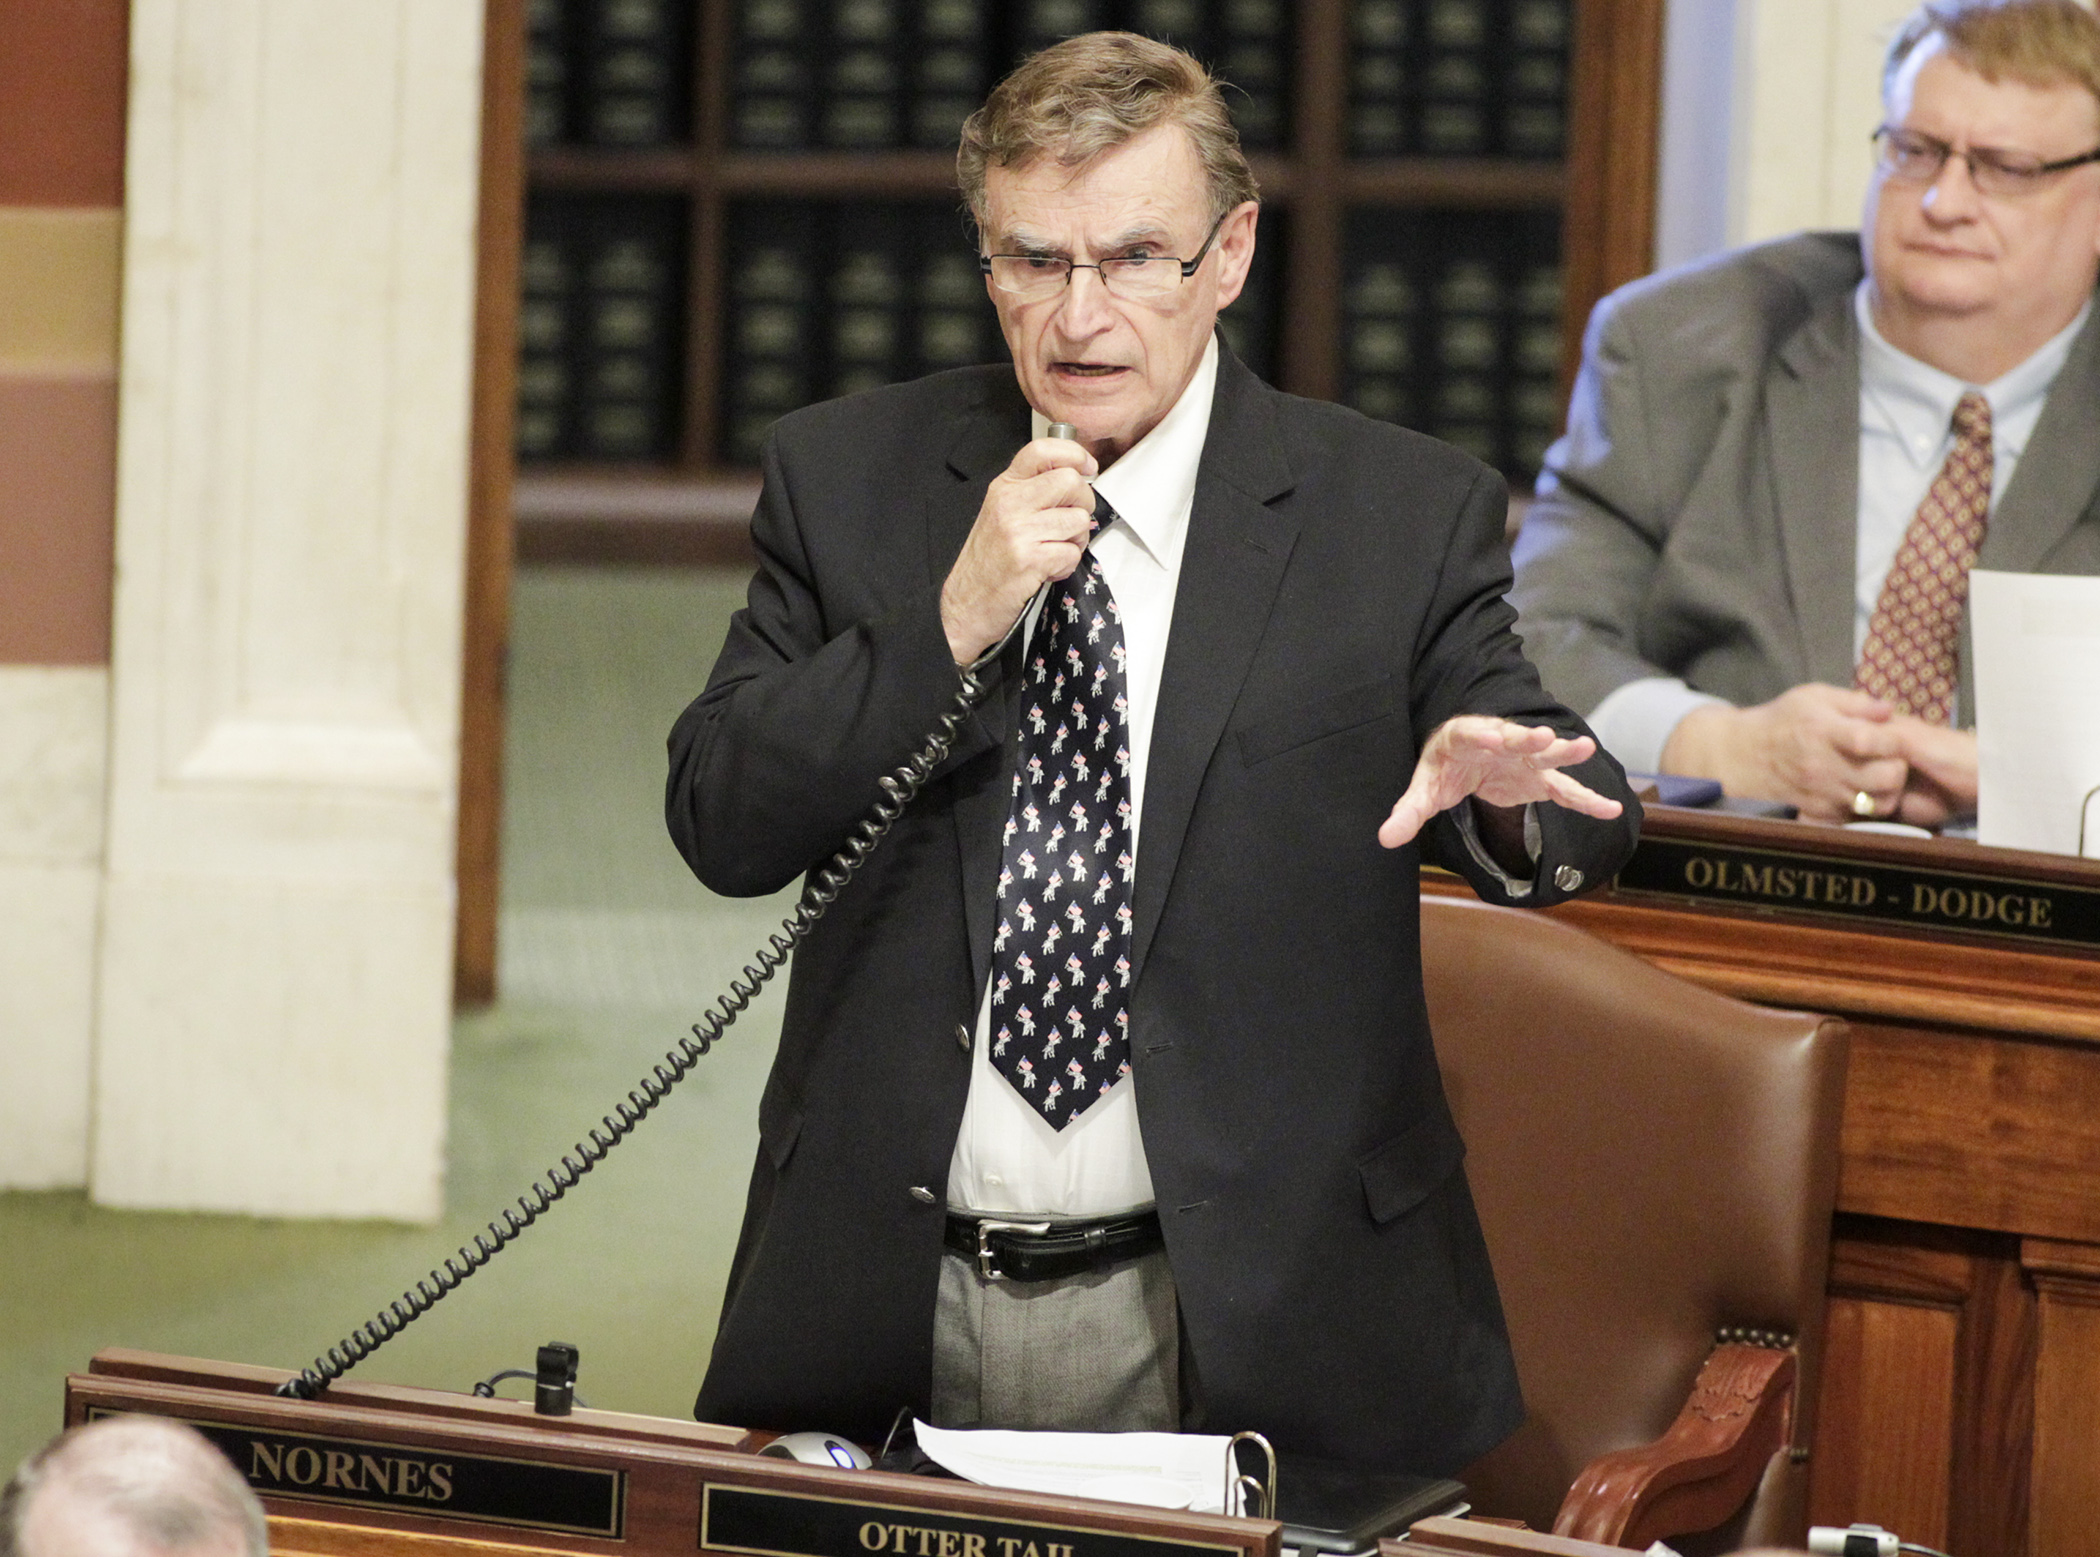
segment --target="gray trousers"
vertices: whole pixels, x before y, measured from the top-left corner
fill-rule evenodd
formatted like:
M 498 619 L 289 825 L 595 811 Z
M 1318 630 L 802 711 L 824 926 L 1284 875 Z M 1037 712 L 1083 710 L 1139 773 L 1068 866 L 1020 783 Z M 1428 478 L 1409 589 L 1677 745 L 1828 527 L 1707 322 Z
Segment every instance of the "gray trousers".
M 935 1426 L 1106 1431 L 1177 1430 L 1183 1415 L 1178 1313 L 1174 1284 L 1164 1251 L 1157 1251 L 1103 1273 L 1088 1273 L 1046 1282 L 987 1281 L 971 1260 L 949 1252 L 940 1271 L 935 1321 L 932 1407 Z

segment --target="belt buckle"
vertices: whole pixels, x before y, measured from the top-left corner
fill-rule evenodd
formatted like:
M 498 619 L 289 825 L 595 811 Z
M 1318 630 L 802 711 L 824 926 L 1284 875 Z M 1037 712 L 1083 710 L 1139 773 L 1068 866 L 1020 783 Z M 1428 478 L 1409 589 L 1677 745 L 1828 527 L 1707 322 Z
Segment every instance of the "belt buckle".
M 1012 1231 L 1041 1236 L 1050 1230 L 1050 1222 L 1034 1222 L 1028 1223 L 988 1219 L 977 1222 L 977 1258 L 979 1273 L 984 1280 L 993 1281 L 1011 1279 L 993 1265 L 996 1252 L 992 1248 L 989 1241 L 990 1234 L 999 1231 Z

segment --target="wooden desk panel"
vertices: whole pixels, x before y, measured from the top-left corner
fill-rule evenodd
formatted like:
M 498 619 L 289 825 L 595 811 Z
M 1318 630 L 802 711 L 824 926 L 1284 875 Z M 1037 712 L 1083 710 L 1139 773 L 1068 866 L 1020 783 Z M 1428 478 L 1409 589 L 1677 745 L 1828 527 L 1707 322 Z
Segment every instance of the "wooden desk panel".
M 1842 1211 L 2100 1245 L 2100 1046 L 2037 1040 L 2020 1035 L 1904 1026 L 1854 1019 L 1838 1202 Z

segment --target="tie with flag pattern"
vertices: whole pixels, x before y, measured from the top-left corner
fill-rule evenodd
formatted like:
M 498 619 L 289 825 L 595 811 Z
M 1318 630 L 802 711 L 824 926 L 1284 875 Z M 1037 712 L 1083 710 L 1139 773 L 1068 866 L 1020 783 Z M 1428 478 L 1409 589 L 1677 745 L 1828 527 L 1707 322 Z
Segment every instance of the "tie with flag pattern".
M 1948 724 L 1958 681 L 1958 645 L 1969 577 L 1985 533 L 1993 476 L 1992 416 L 1988 401 L 1978 392 L 1964 393 L 1953 415 L 1954 445 L 1900 544 L 1874 610 L 1855 675 L 1856 686 L 1929 723 Z
M 1128 1073 L 1128 986 L 1133 876 L 1126 649 L 1120 611 L 1091 549 L 1070 577 L 1050 586 L 1027 645 L 1020 703 L 1022 722 L 998 880 L 990 1016 L 992 1064 L 1060 1131 Z

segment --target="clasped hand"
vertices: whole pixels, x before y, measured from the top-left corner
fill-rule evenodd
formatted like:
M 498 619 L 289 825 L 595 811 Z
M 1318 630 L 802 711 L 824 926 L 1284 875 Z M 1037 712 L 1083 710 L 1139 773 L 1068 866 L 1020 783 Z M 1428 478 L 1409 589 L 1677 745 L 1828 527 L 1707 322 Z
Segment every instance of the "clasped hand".
M 1620 802 L 1601 796 L 1562 770 L 1588 760 L 1598 749 L 1590 737 L 1565 738 L 1548 727 L 1524 725 L 1490 716 L 1464 714 L 1440 725 L 1423 748 L 1408 788 L 1378 831 L 1380 844 L 1395 849 L 1414 839 L 1431 818 L 1472 796 L 1492 807 L 1512 808 L 1547 800 L 1599 820 L 1618 817 L 1623 809 Z
M 1666 772 L 1718 779 L 1729 795 L 1786 802 L 1812 820 L 1843 821 L 1863 813 L 1933 828 L 1974 810 L 1978 788 L 1975 735 L 1919 720 L 1866 693 L 1819 683 L 1797 686 L 1766 703 L 1740 709 L 1712 704 L 1687 714 L 1672 733 L 1662 755 Z

